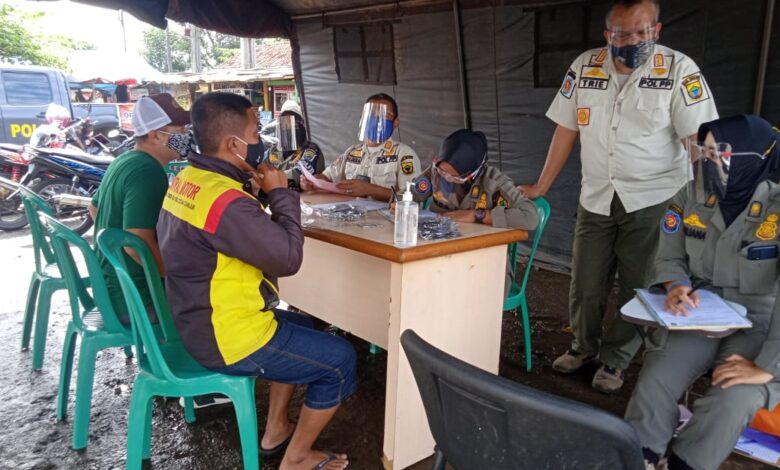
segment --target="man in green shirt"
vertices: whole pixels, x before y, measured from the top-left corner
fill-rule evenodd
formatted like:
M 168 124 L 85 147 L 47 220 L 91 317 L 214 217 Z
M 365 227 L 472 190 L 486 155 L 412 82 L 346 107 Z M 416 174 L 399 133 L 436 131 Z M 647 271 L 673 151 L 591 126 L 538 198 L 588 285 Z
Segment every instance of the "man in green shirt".
M 185 126 L 190 123 L 189 113 L 180 107 L 170 94 L 165 93 L 142 98 L 136 104 L 132 120 L 136 140 L 134 149 L 119 156 L 109 167 L 90 207 L 90 213 L 95 222 L 95 232 L 108 227 L 123 229 L 140 237 L 147 243 L 156 259 L 162 277 L 165 273 L 156 237 L 156 226 L 163 199 L 168 187 L 168 182 L 164 167 L 173 160 L 186 156 L 189 150 L 191 137 Z M 114 270 L 99 250 L 97 254 L 100 261 L 112 303 L 117 314 L 122 322 L 129 323 L 129 314 Z M 125 254 L 125 262 L 146 305 L 151 306 L 151 298 L 137 254 L 129 249 Z

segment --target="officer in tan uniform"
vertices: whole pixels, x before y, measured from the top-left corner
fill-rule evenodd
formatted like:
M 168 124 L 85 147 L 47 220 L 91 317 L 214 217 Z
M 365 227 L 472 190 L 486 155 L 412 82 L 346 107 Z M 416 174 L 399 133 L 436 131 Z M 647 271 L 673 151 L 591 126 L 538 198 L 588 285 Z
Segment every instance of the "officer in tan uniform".
M 694 62 L 684 54 L 656 44 L 661 27 L 657 2 L 649 0 L 617 0 L 607 16 L 605 35 L 609 47 L 587 51 L 576 59 L 566 74 L 561 88 L 546 115 L 557 124 L 542 174 L 536 184 L 520 187 L 527 198 L 545 195 L 568 158 L 578 137 L 581 143 L 582 185 L 573 245 L 572 276 L 570 291 L 570 320 L 574 335 L 571 349 L 554 361 L 553 368 L 564 373 L 575 372 L 588 362 L 598 359 L 603 363 L 594 376 L 591 386 L 605 392 L 615 392 L 623 386 L 624 372 L 641 344 L 636 329 L 618 317 L 605 321 L 606 297 L 618 273 L 620 307 L 634 296 L 633 289 L 645 286 L 658 239 L 654 229 L 670 200 L 686 182 L 687 157 L 682 141 L 696 133 L 700 124 L 717 118 L 715 104 L 703 76 Z
M 626 411 L 626 419 L 637 431 L 650 469 L 670 450 L 669 469 L 715 470 L 726 458 L 757 410 L 763 407 L 773 409 L 780 399 L 780 306 L 778 299 L 780 227 L 780 187 L 768 179 L 771 172 L 780 167 L 779 135 L 766 121 L 754 116 L 734 116 L 702 125 L 698 135 L 704 143 L 694 155 L 700 155 L 694 166 L 694 181 L 679 192 L 669 205 L 661 225 L 660 241 L 651 288 L 667 294 L 666 306 L 669 311 L 680 313 L 697 305 L 700 298 L 690 290 L 694 284 L 745 306 L 753 327 L 720 339 L 710 338 L 692 333 L 657 329 L 647 338 L 647 349 L 639 379 Z M 676 439 L 672 437 L 678 422 L 678 401 L 692 383 L 713 366 L 713 384 L 705 396 L 694 403 L 692 418 Z M 771 322 L 770 338 L 765 340 Z
M 413 197 L 418 201 L 423 201 L 429 197 L 433 199 L 430 210 L 452 218 L 458 222 L 487 224 L 496 227 L 535 230 L 539 221 L 535 204 L 520 193 L 512 180 L 497 169 L 487 165 L 487 140 L 483 133 L 461 129 L 448 136 L 441 144 L 439 155 L 428 170 L 415 179 L 412 189 Z M 511 285 L 511 269 L 507 269 L 505 292 Z
M 315 175 L 322 173 L 325 167 L 325 160 L 318 145 L 308 140 L 305 124 L 302 116 L 294 110 L 282 111 L 277 121 L 276 134 L 277 142 L 265 153 L 265 161 L 285 172 L 288 179 L 288 186 L 292 189 L 299 189 L 301 172 L 298 166 L 303 165 L 311 173 Z
M 406 182 L 412 181 L 421 171 L 419 159 L 416 153 L 408 146 L 402 143 L 393 141 L 391 137 L 394 130 L 399 125 L 398 108 L 394 99 L 386 94 L 377 94 L 368 98 L 365 104 L 360 126 L 359 137 L 361 143 L 351 146 L 318 177 L 338 183 L 338 187 L 348 194 L 359 197 L 370 197 L 380 200 L 389 200 L 392 194 L 391 185 L 397 189 L 405 187 Z M 305 190 L 313 189 L 312 185 L 303 179 L 300 186 Z

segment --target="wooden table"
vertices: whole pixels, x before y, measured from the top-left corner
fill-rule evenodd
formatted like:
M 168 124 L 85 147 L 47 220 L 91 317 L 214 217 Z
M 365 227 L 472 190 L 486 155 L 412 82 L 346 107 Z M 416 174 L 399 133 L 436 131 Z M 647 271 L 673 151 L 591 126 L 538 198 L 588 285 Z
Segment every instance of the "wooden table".
M 527 231 L 500 229 L 477 224 L 458 224 L 463 237 L 454 240 L 434 241 L 419 240 L 417 247 L 402 249 L 393 246 L 393 223 L 372 211 L 361 223 L 305 229 L 304 260 L 300 271 L 294 276 L 278 280 L 282 299 L 306 312 L 387 350 L 387 371 L 383 463 L 388 470 L 405 468 L 433 454 L 434 444 L 418 390 L 408 362 L 400 346 L 400 333 L 411 328 L 435 346 L 469 363 L 494 373 L 498 371 L 507 244 L 527 239 Z M 301 200 L 311 204 L 350 200 L 341 196 L 305 192 Z

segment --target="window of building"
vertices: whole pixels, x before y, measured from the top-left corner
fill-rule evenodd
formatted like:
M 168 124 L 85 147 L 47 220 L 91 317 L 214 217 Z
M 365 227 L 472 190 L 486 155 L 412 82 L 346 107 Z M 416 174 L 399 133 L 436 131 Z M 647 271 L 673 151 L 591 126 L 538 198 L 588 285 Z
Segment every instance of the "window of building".
M 5 90 L 6 102 L 10 105 L 46 105 L 54 101 L 52 95 L 51 85 L 47 76 L 42 73 L 18 72 L 3 72 L 3 85 Z
M 333 32 L 334 49 L 337 75 L 340 82 L 351 83 L 396 84 L 393 41 L 393 28 L 391 23 L 379 23 L 370 25 L 354 26 L 334 26 Z

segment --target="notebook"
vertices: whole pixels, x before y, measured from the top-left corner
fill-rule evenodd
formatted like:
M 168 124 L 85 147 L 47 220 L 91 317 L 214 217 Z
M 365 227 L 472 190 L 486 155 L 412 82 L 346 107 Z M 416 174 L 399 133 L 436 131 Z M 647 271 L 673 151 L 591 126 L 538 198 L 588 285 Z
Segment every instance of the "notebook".
M 701 301 L 698 308 L 687 308 L 689 316 L 675 315 L 664 309 L 665 294 L 654 294 L 645 289 L 636 289 L 637 297 L 652 315 L 659 325 L 670 330 L 714 330 L 752 328 L 752 323 L 740 314 L 715 293 L 705 290 L 697 290 Z

